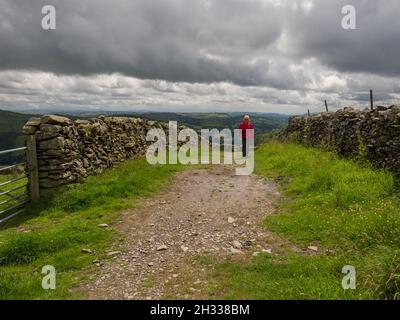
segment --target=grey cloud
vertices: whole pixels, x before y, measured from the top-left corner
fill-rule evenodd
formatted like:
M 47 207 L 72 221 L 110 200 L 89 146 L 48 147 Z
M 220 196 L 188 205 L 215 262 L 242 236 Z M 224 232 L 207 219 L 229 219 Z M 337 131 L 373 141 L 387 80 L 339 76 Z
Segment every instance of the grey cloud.
M 291 46 L 292 52 L 301 57 L 315 57 L 323 64 L 342 72 L 359 72 L 392 76 L 400 76 L 400 65 L 397 61 L 400 54 L 400 22 L 399 17 L 400 9 L 398 0 L 341 0 L 331 1 L 315 0 L 312 10 L 307 15 L 298 15 L 288 25 L 289 32 L 292 40 Z M 357 30 L 344 30 L 341 25 L 342 17 L 341 10 L 344 5 L 352 5 L 356 8 L 357 24 Z
M 63 74 L 87 74 L 119 72 L 131 76 L 146 79 L 164 79 L 169 81 L 206 82 L 230 81 L 242 85 L 254 85 L 266 83 L 266 75 L 269 65 L 268 58 L 257 62 L 257 57 L 280 36 L 283 27 L 279 24 L 280 10 L 255 0 L 246 1 L 232 0 L 207 1 L 165 0 L 150 1 L 146 0 L 125 1 L 91 0 L 81 1 L 3 0 L 0 16 L 3 26 L 0 30 L 0 69 L 29 69 L 47 71 Z M 40 28 L 41 14 L 41 7 L 46 4 L 53 4 L 57 10 L 57 30 L 45 31 Z
M 86 106 L 94 108 L 105 107 L 125 109 L 134 106 L 202 106 L 206 109 L 213 107 L 230 110 L 246 109 L 266 111 L 304 112 L 308 107 L 313 111 L 320 110 L 322 101 L 328 99 L 338 106 L 367 101 L 368 91 L 373 87 L 379 100 L 390 101 L 398 97 L 400 65 L 397 61 L 400 54 L 400 28 L 398 0 L 136 0 L 132 1 L 124 0 L 0 0 L 0 107 L 24 107 L 56 106 L 63 108 Z M 341 7 L 346 4 L 352 4 L 357 8 L 358 31 L 346 31 L 341 28 Z M 57 31 L 43 31 L 41 27 L 41 7 L 51 3 L 57 8 Z M 301 7 L 302 3 L 313 3 L 309 12 Z
M 3 0 L 0 5 L 0 69 L 22 69 L 47 71 L 62 74 L 80 74 L 84 75 L 119 72 L 123 74 L 144 79 L 162 79 L 174 82 L 208 82 L 229 81 L 241 85 L 264 85 L 280 88 L 293 88 L 300 82 L 304 83 L 311 80 L 299 74 L 294 74 L 283 64 L 302 63 L 303 59 L 314 57 L 322 64 L 343 72 L 365 72 L 390 76 L 400 75 L 400 64 L 396 62 L 400 53 L 400 26 L 398 0 L 340 0 L 332 1 L 314 0 L 311 11 L 307 13 L 297 5 L 305 0 L 283 1 L 281 6 L 275 6 L 273 1 L 251 0 L 192 0 L 138 0 L 132 1 L 82 0 Z M 341 8 L 347 4 L 352 4 L 357 8 L 358 31 L 344 31 L 341 26 Z M 46 4 L 53 4 L 57 10 L 57 31 L 45 31 L 41 29 L 41 7 Z M 288 33 L 289 47 L 286 51 L 277 48 L 277 43 L 284 32 Z
M 368 102 L 370 101 L 370 94 L 368 93 L 349 93 L 342 96 L 342 98 L 349 100 Z M 394 95 L 386 93 L 376 93 L 378 94 L 374 94 L 374 99 L 378 101 L 383 101 L 390 100 L 394 99 Z

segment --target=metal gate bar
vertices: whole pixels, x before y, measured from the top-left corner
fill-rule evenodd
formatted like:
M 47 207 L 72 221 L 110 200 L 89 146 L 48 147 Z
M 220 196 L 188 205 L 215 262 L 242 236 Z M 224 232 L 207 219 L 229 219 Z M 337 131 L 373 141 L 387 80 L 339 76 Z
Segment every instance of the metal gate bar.
M 30 202 L 31 196 L 27 187 L 29 183 L 24 183 L 20 185 L 16 184 L 17 185 L 12 186 L 12 184 L 23 180 L 29 178 L 27 174 L 23 174 L 25 175 L 15 177 L 11 176 L 8 180 L 0 183 L 0 192 L 0 197 L 4 196 L 8 197 L 0 202 L 0 217 L 4 217 L 0 220 L 0 224 L 7 221 L 16 216 L 24 211 L 24 207 Z M 0 169 L 0 173 L 4 174 L 9 171 L 12 176 L 12 170 L 20 166 L 28 167 L 26 161 L 25 162 L 8 165 Z M 22 147 L 13 149 L 0 151 L 0 155 L 23 151 L 27 151 L 28 147 Z M 22 189 L 27 189 L 23 192 L 18 194 L 12 194 L 17 191 Z M 7 185 L 10 189 L 4 189 Z

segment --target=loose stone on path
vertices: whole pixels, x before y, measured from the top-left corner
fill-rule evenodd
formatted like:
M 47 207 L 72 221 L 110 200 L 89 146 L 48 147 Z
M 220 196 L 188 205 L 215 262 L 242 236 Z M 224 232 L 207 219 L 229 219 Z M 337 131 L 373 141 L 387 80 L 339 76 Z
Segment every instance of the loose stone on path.
M 265 243 L 267 234 L 261 222 L 267 214 L 273 213 L 275 200 L 277 201 L 275 184 L 254 175 L 246 176 L 235 176 L 233 168 L 220 166 L 209 169 L 189 170 L 179 173 L 174 181 L 163 191 L 149 198 L 144 199 L 137 208 L 126 210 L 119 219 L 123 222 L 112 228 L 122 234 L 123 241 L 114 245 L 118 250 L 106 253 L 109 259 L 93 262 L 98 268 L 98 274 L 94 275 L 91 283 L 78 288 L 90 299 L 160 299 L 173 296 L 197 299 L 205 297 L 201 285 L 209 282 L 208 275 L 213 265 L 204 265 L 197 258 L 206 255 L 216 261 L 222 262 L 226 259 L 250 259 L 264 248 L 274 245 Z M 99 224 L 98 228 L 107 228 L 109 224 Z M 243 198 L 243 189 L 247 192 L 248 198 Z M 254 254 L 252 248 L 260 246 Z

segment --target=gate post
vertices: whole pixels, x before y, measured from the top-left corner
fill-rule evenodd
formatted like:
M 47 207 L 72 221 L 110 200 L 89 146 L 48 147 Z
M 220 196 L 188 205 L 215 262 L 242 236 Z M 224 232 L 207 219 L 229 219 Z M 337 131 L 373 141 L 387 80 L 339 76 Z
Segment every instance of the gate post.
M 27 157 L 27 165 L 29 182 L 30 190 L 30 196 L 32 201 L 38 200 L 40 196 L 39 183 L 38 164 L 37 159 L 36 144 L 36 140 L 35 135 L 27 135 L 26 139 L 27 145 L 27 149 L 26 153 Z

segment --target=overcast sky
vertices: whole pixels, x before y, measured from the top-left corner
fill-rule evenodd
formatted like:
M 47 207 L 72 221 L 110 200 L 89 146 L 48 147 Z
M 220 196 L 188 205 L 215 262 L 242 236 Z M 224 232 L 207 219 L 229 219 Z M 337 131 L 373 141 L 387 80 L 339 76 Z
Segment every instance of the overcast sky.
M 0 0 L 0 109 L 55 109 L 65 111 L 76 109 L 132 110 L 177 111 L 259 111 L 263 112 L 304 113 L 309 107 L 311 111 L 323 110 L 323 100 L 327 99 L 332 108 L 368 104 L 370 87 L 375 90 L 376 98 L 386 104 L 399 103 L 400 47 L 400 0 L 146 0 Z M 343 30 L 342 25 L 342 7 L 349 4 L 357 9 L 357 30 Z M 56 30 L 42 30 L 42 6 L 49 4 L 56 8 Z

